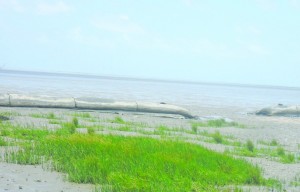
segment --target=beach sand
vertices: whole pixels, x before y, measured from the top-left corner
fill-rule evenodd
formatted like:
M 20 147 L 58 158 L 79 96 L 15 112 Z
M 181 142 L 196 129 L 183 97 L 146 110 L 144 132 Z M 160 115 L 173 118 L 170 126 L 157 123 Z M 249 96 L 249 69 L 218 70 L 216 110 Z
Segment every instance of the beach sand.
M 211 133 L 218 131 L 223 135 L 234 138 L 237 141 L 244 142 L 250 139 L 255 145 L 260 146 L 259 142 L 270 142 L 275 139 L 285 150 L 298 156 L 300 155 L 300 118 L 282 117 L 273 117 L 257 116 L 247 110 L 239 108 L 207 108 L 197 109 L 197 115 L 204 118 L 217 118 L 216 116 L 227 118 L 244 125 L 244 128 L 231 127 L 213 128 L 199 128 L 199 131 L 205 131 Z M 61 109 L 23 108 L 12 108 L 0 107 L 0 112 L 9 112 L 16 115 L 11 116 L 9 121 L 14 124 L 29 125 L 36 128 L 42 128 L 47 127 L 50 129 L 56 129 L 60 127 L 55 124 L 49 124 L 49 119 L 32 117 L 32 114 L 42 114 L 53 113 L 63 120 L 68 121 L 72 118 L 72 114 L 83 112 L 87 112 L 98 121 L 91 122 L 83 118 L 78 117 L 83 125 L 98 124 L 100 121 L 102 125 L 119 126 L 106 120 L 113 119 L 118 116 L 129 122 L 141 123 L 147 126 L 143 128 L 149 132 L 154 131 L 156 126 L 165 125 L 172 127 L 179 127 L 187 130 L 191 130 L 191 122 L 197 120 L 183 119 L 181 116 L 171 115 L 119 112 L 89 111 L 82 111 Z M 47 191 L 91 191 L 94 189 L 93 185 L 74 184 L 66 181 L 65 175 L 48 170 L 44 170 L 42 166 L 22 165 L 0 162 L 0 192 L 5 191 L 23 191 L 27 192 L 36 191 L 42 192 Z M 285 164 L 274 160 L 268 157 L 242 157 L 239 158 L 244 158 L 253 163 L 258 165 L 263 171 L 263 175 L 267 178 L 272 178 L 279 179 L 283 184 L 284 189 L 288 191 L 300 191 L 300 187 L 291 187 L 291 182 L 300 177 L 300 163 L 295 163 Z M 227 145 L 212 143 L 197 139 L 196 136 L 181 133 L 180 137 L 186 137 L 186 141 L 202 145 L 210 149 L 220 152 L 232 147 Z M 118 134 L 130 136 L 141 136 L 143 132 L 135 131 L 123 131 L 111 129 L 109 130 L 95 131 L 100 134 Z M 269 191 L 264 187 L 247 187 L 251 191 Z M 148 134 L 149 137 L 159 138 L 159 136 L 154 134 Z M 0 147 L 3 156 L 4 147 Z

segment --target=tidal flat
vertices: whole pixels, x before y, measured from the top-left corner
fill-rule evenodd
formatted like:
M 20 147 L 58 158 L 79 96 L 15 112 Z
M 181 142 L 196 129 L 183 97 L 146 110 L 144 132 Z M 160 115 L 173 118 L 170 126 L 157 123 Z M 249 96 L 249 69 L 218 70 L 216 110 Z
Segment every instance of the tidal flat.
M 0 168 L 0 188 L 10 192 L 18 190 L 27 191 L 176 191 L 295 191 L 300 191 L 300 144 L 298 139 L 300 135 L 300 120 L 296 118 L 280 117 L 264 117 L 247 114 L 240 114 L 224 109 L 214 109 L 213 114 L 220 114 L 224 117 L 232 119 L 230 121 L 220 118 L 201 120 L 185 119 L 179 116 L 155 114 L 120 112 L 86 111 L 59 109 L 25 108 L 9 108 L 1 107 L 0 112 L 0 151 L 1 157 Z

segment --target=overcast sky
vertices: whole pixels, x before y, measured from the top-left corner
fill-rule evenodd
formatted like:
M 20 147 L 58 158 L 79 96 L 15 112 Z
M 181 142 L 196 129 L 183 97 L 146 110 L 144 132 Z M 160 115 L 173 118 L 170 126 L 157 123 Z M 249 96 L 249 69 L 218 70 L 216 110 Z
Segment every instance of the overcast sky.
M 79 73 L 119 76 L 209 82 L 252 84 L 294 86 L 300 87 L 300 0 L 164 0 L 91 0 L 87 1 L 77 0 L 0 0 L 0 68 L 9 69 L 41 71 Z

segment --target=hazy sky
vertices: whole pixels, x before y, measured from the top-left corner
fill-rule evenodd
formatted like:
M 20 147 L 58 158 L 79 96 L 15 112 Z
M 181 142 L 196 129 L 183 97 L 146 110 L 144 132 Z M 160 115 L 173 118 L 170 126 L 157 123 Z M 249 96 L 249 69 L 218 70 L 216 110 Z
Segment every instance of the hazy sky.
M 119 76 L 167 79 L 230 83 L 300 86 L 300 0 L 164 0 L 91 0 L 87 1 L 71 0 L 0 0 L 0 68 L 24 70 L 80 73 Z

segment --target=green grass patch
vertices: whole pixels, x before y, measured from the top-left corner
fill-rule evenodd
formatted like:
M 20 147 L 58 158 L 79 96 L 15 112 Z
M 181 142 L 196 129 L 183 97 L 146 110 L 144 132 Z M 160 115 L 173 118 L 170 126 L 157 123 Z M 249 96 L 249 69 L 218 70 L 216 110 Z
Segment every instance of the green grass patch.
M 10 137 L 15 139 L 32 140 L 43 138 L 49 134 L 49 131 L 47 130 L 42 129 L 26 128 L 19 126 L 14 126 L 7 122 L 5 123 L 1 122 L 3 123 L 0 123 L 0 136 Z
M 88 129 L 93 129 L 95 131 L 101 131 L 105 130 L 105 127 L 102 125 L 97 124 L 97 125 L 88 126 L 84 126 Z
M 43 138 L 47 136 L 49 132 L 47 130 L 31 129 L 17 128 L 13 128 L 15 129 L 8 130 L 10 131 L 8 135 L 8 137 L 11 137 L 16 139 L 31 140 L 35 139 L 39 139 Z
M 111 122 L 111 123 L 124 124 L 126 123 L 125 120 L 123 120 L 120 116 L 116 116 Z
M 72 117 L 74 118 L 70 121 L 72 122 L 64 122 L 60 124 L 61 126 L 61 128 L 56 131 L 56 134 L 62 135 L 66 135 L 73 134 L 76 132 L 76 128 L 80 127 L 78 119 L 76 117 Z
M 19 116 L 20 114 L 16 112 L 10 111 L 1 111 L 0 114 L 0 116 L 8 116 L 6 117 L 15 116 Z
M 49 124 L 61 124 L 61 121 L 60 121 L 53 119 L 49 119 L 48 123 L 49 121 Z
M 298 174 L 294 177 L 293 181 L 290 182 L 290 185 L 295 187 L 299 187 L 300 185 L 300 175 Z
M 79 122 L 77 118 L 75 116 L 72 120 L 72 124 L 77 128 L 79 126 Z
M 41 114 L 37 113 L 33 114 L 30 114 L 31 117 L 36 118 L 40 118 L 51 119 L 49 120 L 53 119 L 52 120 L 56 119 L 60 119 L 52 112 L 51 113 L 45 114 Z
M 193 133 L 196 134 L 198 133 L 198 125 L 196 124 L 192 124 L 191 127 Z
M 285 155 L 285 151 L 283 147 L 278 147 L 277 150 L 277 154 L 280 156 L 284 156 Z
M 295 155 L 290 153 L 286 154 L 282 156 L 280 156 L 280 161 L 283 163 L 294 163 L 295 161 Z
M 216 143 L 221 144 L 223 141 L 223 136 L 219 133 L 221 132 L 217 131 L 213 134 L 212 133 L 212 137 Z
M 10 135 L 10 128 L 9 130 L 8 126 L 4 125 L 1 121 L 0 124 L 0 136 L 6 136 Z
M 206 149 L 197 145 L 187 143 L 164 140 L 158 140 L 147 138 L 113 136 L 81 135 L 77 134 L 62 136 L 51 134 L 47 137 L 42 139 L 36 140 L 34 144 L 25 146 L 24 149 L 11 156 L 11 159 L 20 163 L 24 162 L 31 164 L 40 163 L 42 160 L 36 157 L 42 157 L 53 162 L 54 169 L 68 174 L 68 179 L 73 182 L 82 183 L 93 183 L 111 187 L 112 191 L 218 191 L 218 187 L 222 187 L 225 185 L 238 185 L 251 184 L 258 185 L 264 183 L 260 170 L 243 160 L 235 159 L 226 155 L 217 153 Z
M 74 117 L 87 118 L 92 118 L 91 114 L 86 112 L 82 112 L 78 113 L 74 113 L 73 115 Z
M 223 135 L 218 131 L 213 132 L 215 133 L 210 133 L 206 130 L 201 130 L 203 131 L 198 132 L 198 134 L 207 138 L 208 139 L 204 139 L 205 142 L 213 143 L 217 143 L 225 145 L 235 146 L 239 147 L 243 145 L 242 144 L 241 142 L 236 140 L 232 135 Z M 200 140 L 202 140 L 201 138 Z
M 254 152 L 255 147 L 254 146 L 253 142 L 251 140 L 247 140 L 246 145 L 247 150 L 251 152 Z
M 219 119 L 215 120 L 211 120 L 200 122 L 192 122 L 191 125 L 192 130 L 195 132 L 196 128 L 201 127 L 213 127 L 217 128 L 224 127 L 234 127 L 243 128 L 246 126 L 241 124 L 240 124 L 236 122 L 228 122 L 223 119 Z
M 127 125 L 119 127 L 118 126 L 117 130 L 122 131 L 130 131 L 133 129 L 129 126 L 125 126 Z
M 273 146 L 279 146 L 280 145 L 278 141 L 275 139 L 273 139 L 270 141 L 259 140 L 258 143 L 262 145 Z
M 91 127 L 89 127 L 87 128 L 88 134 L 95 134 L 95 129 Z
M 4 140 L 4 138 L 3 137 L 0 137 L 0 146 L 5 146 L 9 144 Z
M 276 148 L 262 148 L 258 150 L 257 151 L 258 155 L 262 156 L 265 155 L 274 158 L 274 160 L 276 160 L 283 163 L 293 163 L 297 162 L 297 161 L 294 154 L 290 153 L 291 152 L 286 152 L 286 151 L 283 147 L 279 146 Z
M 272 160 L 277 161 L 283 163 L 295 163 L 300 161 L 297 159 L 296 159 L 295 155 L 289 152 L 286 152 L 284 148 L 279 146 L 279 147 L 276 148 L 272 147 L 267 147 L 255 148 L 253 143 L 249 140 L 246 143 L 240 147 L 237 147 L 232 151 L 230 153 L 237 155 L 253 157 L 268 157 Z
M 271 146 L 278 146 L 279 144 L 277 140 L 276 139 L 272 139 L 272 141 L 270 143 Z
M 158 135 L 163 135 L 170 134 L 170 131 L 172 131 L 172 129 L 164 125 L 159 125 L 161 126 L 156 127 L 153 133 L 153 134 Z
M 9 117 L 1 115 L 0 116 L 0 122 L 1 124 L 4 120 L 5 121 L 9 120 Z

